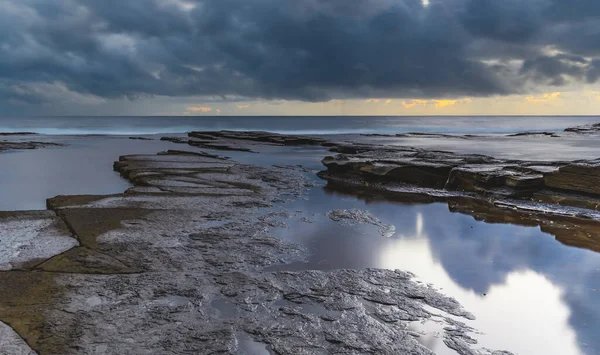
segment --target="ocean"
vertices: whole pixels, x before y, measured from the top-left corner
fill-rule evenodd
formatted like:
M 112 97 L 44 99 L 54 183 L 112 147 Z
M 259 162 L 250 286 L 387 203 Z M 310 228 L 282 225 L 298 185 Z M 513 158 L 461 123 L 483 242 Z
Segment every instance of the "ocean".
M 68 117 L 0 117 L 0 132 L 8 132 L 31 131 L 43 134 L 60 135 L 102 134 L 119 135 L 172 133 L 180 133 L 195 130 L 212 130 L 265 131 L 287 134 L 392 134 L 412 132 L 460 133 L 465 134 L 499 134 L 529 131 L 558 131 L 568 127 L 581 125 L 600 121 L 600 117 L 588 116 L 435 116 L 428 117 L 394 116 L 309 116 L 305 117 L 291 116 L 280 117 L 274 116 L 265 117 L 249 116 L 224 117 L 218 116 L 184 117 L 132 116 L 114 117 L 80 116 Z

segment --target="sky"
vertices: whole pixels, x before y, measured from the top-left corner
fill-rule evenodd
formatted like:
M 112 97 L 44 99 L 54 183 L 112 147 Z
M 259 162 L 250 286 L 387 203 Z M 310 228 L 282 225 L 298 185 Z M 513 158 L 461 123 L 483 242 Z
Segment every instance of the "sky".
M 600 0 L 159 0 L 0 0 L 0 116 L 17 115 L 570 115 L 595 115 L 600 113 Z

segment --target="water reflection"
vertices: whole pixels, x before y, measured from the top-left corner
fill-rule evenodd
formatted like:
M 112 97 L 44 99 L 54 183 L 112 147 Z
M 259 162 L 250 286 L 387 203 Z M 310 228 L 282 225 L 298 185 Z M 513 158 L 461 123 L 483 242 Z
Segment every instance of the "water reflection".
M 68 146 L 57 148 L 47 148 L 34 150 L 5 152 L 0 154 L 0 210 L 42 210 L 46 208 L 45 200 L 56 195 L 101 194 L 121 193 L 131 186 L 127 180 L 121 178 L 112 168 L 113 164 L 121 155 L 134 154 L 152 154 L 169 149 L 182 149 L 191 150 L 195 148 L 158 140 L 145 141 L 141 140 L 131 140 L 126 137 L 107 137 L 89 136 L 85 137 L 69 136 L 62 137 L 50 136 L 38 136 L 34 140 L 57 142 Z M 27 136 L 25 140 L 32 139 Z
M 600 328 L 600 303 L 597 299 L 600 286 L 600 254 L 591 251 L 565 246 L 535 227 L 527 227 L 505 224 L 490 224 L 476 221 L 470 216 L 449 212 L 447 204 L 408 205 L 385 202 L 368 203 L 352 197 L 335 195 L 326 195 L 322 189 L 314 189 L 308 201 L 298 201 L 288 208 L 303 212 L 302 216 L 317 213 L 320 217 L 313 223 L 302 222 L 299 216 L 289 222 L 290 229 L 281 231 L 283 237 L 305 244 L 313 252 L 309 261 L 284 267 L 292 270 L 311 269 L 364 268 L 369 267 L 409 270 L 417 274 L 420 279 L 442 289 L 443 293 L 453 296 L 479 318 L 472 325 L 484 333 L 479 338 L 481 345 L 491 348 L 508 350 L 521 354 L 600 354 L 600 340 L 596 336 Z M 330 209 L 366 209 L 385 223 L 396 225 L 397 233 L 391 238 L 381 238 L 375 226 L 365 225 L 353 227 L 328 220 L 324 215 Z

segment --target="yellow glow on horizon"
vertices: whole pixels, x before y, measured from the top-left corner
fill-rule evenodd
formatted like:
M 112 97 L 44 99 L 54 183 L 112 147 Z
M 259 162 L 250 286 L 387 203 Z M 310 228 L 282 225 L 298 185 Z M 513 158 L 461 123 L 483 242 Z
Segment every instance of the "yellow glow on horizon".
M 406 108 L 411 108 L 417 105 L 425 105 L 429 102 L 426 100 L 413 99 L 410 103 L 408 103 L 405 101 L 402 102 L 402 106 L 403 106 Z
M 189 102 L 182 105 L 162 102 L 152 114 L 199 115 L 221 114 L 227 116 L 262 116 L 266 115 L 285 116 L 401 116 L 405 115 L 420 116 L 442 115 L 446 116 L 463 115 L 485 116 L 518 115 L 600 115 L 600 86 L 591 86 L 576 90 L 560 91 L 548 91 L 537 94 L 481 97 L 443 98 L 426 99 L 422 98 L 388 98 L 350 99 L 335 99 L 325 102 L 305 102 L 298 100 L 253 100 L 222 102 L 210 98 L 196 97 L 195 102 L 211 101 L 200 104 Z
M 212 111 L 212 108 L 207 106 L 189 106 L 188 108 L 187 106 L 187 111 L 192 112 L 201 112 L 206 113 Z
M 436 108 L 443 108 L 448 106 L 452 106 L 456 104 L 457 102 L 457 100 L 433 100 L 434 103 Z
M 558 99 L 561 94 L 561 92 L 554 92 L 552 93 L 546 93 L 541 96 L 535 97 L 537 96 L 530 96 L 526 97 L 526 101 L 533 103 L 542 103 Z

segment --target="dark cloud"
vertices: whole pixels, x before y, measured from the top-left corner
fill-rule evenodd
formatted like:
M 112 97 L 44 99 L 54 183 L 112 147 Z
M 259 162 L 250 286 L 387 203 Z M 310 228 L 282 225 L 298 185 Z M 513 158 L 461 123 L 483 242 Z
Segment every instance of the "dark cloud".
M 525 60 L 521 69 L 521 73 L 532 79 L 536 82 L 556 86 L 560 86 L 564 85 L 570 80 L 582 80 L 586 77 L 586 73 L 590 73 L 591 63 L 587 59 L 578 56 L 561 54 L 552 56 L 542 56 Z M 588 81 L 591 79 L 588 75 Z
M 509 42 L 528 42 L 541 28 L 542 18 L 539 13 L 538 1 L 534 0 L 525 1 L 519 0 L 505 0 L 501 1 L 493 0 L 469 0 L 464 10 L 460 15 L 463 23 L 470 33 L 477 37 L 487 37 L 493 39 Z
M 272 99 L 293 99 L 309 101 L 323 101 L 335 98 L 373 97 L 446 97 L 502 95 L 522 92 L 533 85 L 554 85 L 599 80 L 596 57 L 600 55 L 599 26 L 600 6 L 596 0 L 561 1 L 557 0 L 506 1 L 484 0 L 430 0 L 427 7 L 419 0 L 303 0 L 284 2 L 273 0 L 60 0 L 0 0 L 0 91 L 6 101 L 28 103 L 59 98 L 42 92 L 53 87 L 71 98 L 101 99 L 106 98 L 133 98 L 156 95 L 175 96 L 206 95 Z

